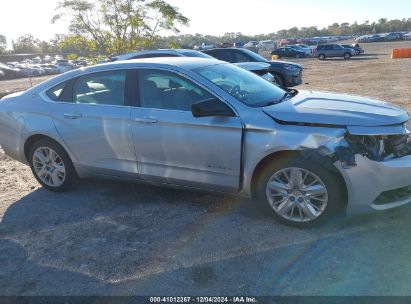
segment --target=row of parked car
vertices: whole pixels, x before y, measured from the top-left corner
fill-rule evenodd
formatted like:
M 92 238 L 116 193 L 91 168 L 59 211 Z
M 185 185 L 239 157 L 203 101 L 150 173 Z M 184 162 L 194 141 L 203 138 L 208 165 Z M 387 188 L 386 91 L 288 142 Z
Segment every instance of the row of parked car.
M 84 60 L 78 60 L 70 61 L 62 58 L 58 58 L 52 62 L 46 62 L 42 63 L 37 60 L 27 60 L 20 62 L 7 62 L 6 64 L 0 63 L 0 80 L 7 79 L 11 79 L 25 77 L 35 77 L 47 75 L 51 75 L 63 73 L 73 69 L 88 65 L 88 62 Z
M 365 52 L 357 43 L 355 43 L 351 45 L 343 44 L 324 44 L 316 46 L 312 46 L 301 44 L 284 46 L 274 50 L 271 53 L 272 56 L 276 56 L 278 58 L 295 58 L 316 57 L 322 61 L 328 57 L 342 57 L 345 59 L 349 59 L 353 56 L 355 56 Z
M 254 51 L 263 50 L 268 50 L 270 51 L 279 47 L 289 45 L 316 45 L 324 43 L 329 43 L 336 42 L 341 40 L 345 40 L 352 39 L 354 36 L 326 36 L 322 37 L 300 38 L 289 38 L 273 40 L 254 41 L 250 41 L 246 43 L 239 41 L 241 42 L 228 43 L 230 42 L 223 42 L 217 45 L 214 45 L 210 43 L 203 43 L 194 47 L 195 50 L 206 50 L 216 48 L 230 48 L 232 47 L 239 48 L 243 47 Z
M 367 35 L 363 35 L 355 38 L 356 43 L 357 42 L 367 43 L 378 42 L 387 42 L 392 41 L 407 40 L 411 40 L 411 32 L 406 32 L 402 31 L 404 32 L 394 32 L 378 34 Z

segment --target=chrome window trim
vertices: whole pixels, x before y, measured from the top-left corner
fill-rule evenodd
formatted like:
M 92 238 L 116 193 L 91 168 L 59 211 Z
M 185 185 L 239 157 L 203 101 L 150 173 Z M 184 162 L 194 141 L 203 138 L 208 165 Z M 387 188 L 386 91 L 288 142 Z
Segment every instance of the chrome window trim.
M 50 98 L 47 94 L 46 92 L 52 88 L 59 85 L 59 84 L 73 80 L 73 79 L 92 74 L 104 72 L 108 72 L 118 70 L 131 70 L 136 68 L 132 67 L 126 67 L 122 68 L 116 67 L 114 68 L 108 69 L 100 71 L 93 71 L 89 73 L 85 73 L 71 77 L 56 83 L 51 86 L 46 88 L 41 91 L 40 91 L 38 95 L 45 101 L 49 103 L 64 104 L 82 104 L 98 106 L 105 106 L 126 107 L 130 107 L 132 106 L 120 105 L 109 105 L 97 104 L 79 103 L 64 101 L 55 101 Z
M 156 67 L 138 66 L 133 66 L 129 67 L 116 67 L 99 71 L 93 71 L 89 73 L 85 73 L 71 77 L 56 83 L 51 86 L 44 89 L 37 94 L 45 101 L 49 103 L 58 104 L 86 104 L 84 103 L 77 103 L 65 101 L 55 101 L 50 98 L 46 93 L 50 89 L 62 83 L 67 82 L 80 77 L 90 74 L 119 70 L 136 70 L 137 72 L 144 69 L 149 70 L 160 70 L 175 73 L 184 78 L 189 80 L 208 92 L 210 94 L 217 97 L 221 101 L 229 107 L 234 113 L 236 117 L 240 117 L 237 109 L 228 102 L 218 93 L 213 91 L 195 79 L 192 78 L 188 75 L 180 71 L 173 68 Z M 89 104 L 95 106 L 116 107 L 135 108 L 148 109 L 152 109 L 172 111 L 177 111 L 186 113 L 191 111 L 176 110 L 170 109 L 146 108 L 131 105 L 125 106 L 115 105 Z M 193 74 L 194 72 L 190 70 Z

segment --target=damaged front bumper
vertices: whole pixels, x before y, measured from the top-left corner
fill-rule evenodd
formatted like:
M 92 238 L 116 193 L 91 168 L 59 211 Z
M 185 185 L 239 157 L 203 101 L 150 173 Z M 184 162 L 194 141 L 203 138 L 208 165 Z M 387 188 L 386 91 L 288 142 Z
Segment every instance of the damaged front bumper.
M 378 210 L 384 210 L 401 206 L 411 202 L 411 142 L 408 123 L 399 125 L 372 127 L 347 127 L 347 132 L 344 137 L 325 144 L 326 150 L 333 151 L 334 159 L 334 165 L 344 178 L 347 190 L 347 214 L 365 213 Z
M 349 168 L 344 168 L 339 160 L 334 164 L 344 178 L 347 187 L 348 197 L 347 214 L 352 214 L 365 213 L 378 210 L 384 210 L 401 206 L 411 202 L 411 191 L 407 191 L 406 187 L 411 186 L 411 155 L 379 162 L 371 160 L 364 156 L 357 154 L 355 157 L 356 166 Z

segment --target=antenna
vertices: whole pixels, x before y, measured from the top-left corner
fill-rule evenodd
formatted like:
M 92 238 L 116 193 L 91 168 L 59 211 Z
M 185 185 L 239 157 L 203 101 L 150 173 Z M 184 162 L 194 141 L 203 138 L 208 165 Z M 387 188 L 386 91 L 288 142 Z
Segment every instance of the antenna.
M 28 74 L 27 72 L 30 83 L 31 87 L 33 87 L 33 85 L 30 73 L 28 72 Z M 27 71 L 28 71 L 28 61 L 26 58 L 25 63 L 26 63 L 26 67 Z

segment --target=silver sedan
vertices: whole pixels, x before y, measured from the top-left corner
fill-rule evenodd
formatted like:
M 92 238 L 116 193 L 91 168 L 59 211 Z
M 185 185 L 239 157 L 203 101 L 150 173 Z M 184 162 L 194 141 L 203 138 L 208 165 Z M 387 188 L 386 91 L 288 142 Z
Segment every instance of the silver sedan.
M 42 186 L 52 191 L 63 191 L 69 188 L 75 178 L 107 178 L 163 184 L 181 187 L 234 193 L 250 196 L 282 223 L 298 226 L 308 226 L 322 222 L 339 212 L 358 213 L 397 207 L 411 201 L 407 188 L 411 183 L 411 150 L 408 140 L 408 114 L 403 110 L 386 102 L 363 97 L 312 91 L 283 90 L 255 75 L 238 67 L 217 60 L 198 58 L 153 58 L 106 64 L 75 70 L 48 80 L 24 92 L 9 95 L 0 100 L 0 145 L 9 156 L 30 166 L 35 177 Z

